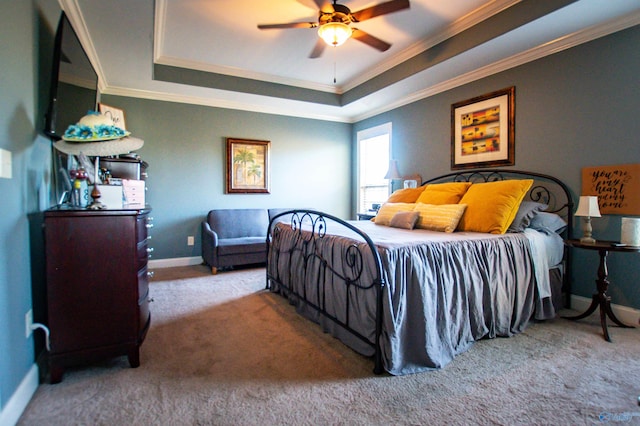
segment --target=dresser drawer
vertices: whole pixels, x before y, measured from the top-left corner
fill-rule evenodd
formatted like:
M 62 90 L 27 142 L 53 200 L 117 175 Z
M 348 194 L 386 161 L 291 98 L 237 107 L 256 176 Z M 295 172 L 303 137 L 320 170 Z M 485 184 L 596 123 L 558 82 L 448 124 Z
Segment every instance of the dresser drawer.
M 148 238 L 149 233 L 149 229 L 153 228 L 153 218 L 147 214 L 148 215 L 142 215 L 137 218 L 136 228 L 137 230 L 137 241 L 139 242 L 143 241 Z
M 138 271 L 138 286 L 139 304 L 143 298 L 148 298 L 149 287 L 148 282 L 149 284 L 149 272 L 146 264 L 143 268 Z
M 150 303 L 149 296 L 148 292 L 141 300 L 138 307 L 139 317 L 139 322 L 138 337 L 139 341 L 142 341 L 150 324 L 150 309 L 149 305 Z
M 150 249 L 148 245 L 148 240 L 145 240 L 138 242 L 136 250 L 137 254 L 138 268 L 140 269 L 146 265 L 150 256 L 149 256 L 153 249 Z

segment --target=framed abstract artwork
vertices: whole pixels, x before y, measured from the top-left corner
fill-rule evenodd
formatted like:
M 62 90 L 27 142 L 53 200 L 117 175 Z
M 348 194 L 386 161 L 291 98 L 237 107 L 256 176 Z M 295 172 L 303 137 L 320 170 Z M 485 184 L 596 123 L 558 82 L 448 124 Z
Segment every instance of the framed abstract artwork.
M 226 193 L 270 193 L 270 141 L 227 138 L 226 143 L 227 156 Z
M 483 167 L 509 166 L 515 164 L 515 88 L 514 86 L 453 104 L 451 108 L 451 169 L 463 169 Z

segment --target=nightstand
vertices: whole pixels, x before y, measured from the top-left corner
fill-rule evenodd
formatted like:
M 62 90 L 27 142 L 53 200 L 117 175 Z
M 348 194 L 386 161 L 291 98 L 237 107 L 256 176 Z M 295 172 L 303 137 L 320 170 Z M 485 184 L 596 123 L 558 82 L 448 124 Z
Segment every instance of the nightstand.
M 377 213 L 376 211 L 368 211 L 370 212 L 361 213 L 357 213 L 357 219 L 360 220 L 370 220 L 376 217 Z
M 577 320 L 585 318 L 592 314 L 599 306 L 600 312 L 601 323 L 605 340 L 611 342 L 607 326 L 607 316 L 617 325 L 624 328 L 634 328 L 623 323 L 616 317 L 611 308 L 611 297 L 606 293 L 609 285 L 606 258 L 609 252 L 632 253 L 640 252 L 640 246 L 621 246 L 616 243 L 609 241 L 597 241 L 594 243 L 583 243 L 578 240 L 568 240 L 564 243 L 571 247 L 582 249 L 598 251 L 600 257 L 596 280 L 597 290 L 593 295 L 591 304 L 585 312 L 576 316 L 564 317 L 565 319 Z

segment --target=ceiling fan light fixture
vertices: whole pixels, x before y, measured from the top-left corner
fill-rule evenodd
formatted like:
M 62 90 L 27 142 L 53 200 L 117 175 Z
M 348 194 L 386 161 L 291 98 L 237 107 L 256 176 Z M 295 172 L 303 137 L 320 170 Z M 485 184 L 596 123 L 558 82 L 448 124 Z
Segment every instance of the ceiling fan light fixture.
M 319 27 L 318 32 L 319 36 L 330 46 L 340 46 L 350 38 L 352 34 L 352 29 L 347 24 L 340 22 L 329 22 Z

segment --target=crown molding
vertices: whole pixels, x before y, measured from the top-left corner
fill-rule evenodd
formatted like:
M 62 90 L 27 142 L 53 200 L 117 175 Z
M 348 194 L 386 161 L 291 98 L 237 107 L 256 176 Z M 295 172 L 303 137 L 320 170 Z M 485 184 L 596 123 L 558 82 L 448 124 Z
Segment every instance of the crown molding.
M 340 94 L 343 92 L 332 85 L 315 83 L 307 81 L 288 78 L 280 77 L 269 74 L 254 72 L 237 68 L 206 64 L 200 62 L 183 60 L 166 56 L 159 56 L 154 59 L 154 64 L 164 65 L 193 70 L 242 78 L 273 83 L 283 85 L 336 94 Z
M 199 105 L 279 115 L 348 123 L 354 123 L 480 79 L 576 46 L 633 26 L 640 24 L 640 11 L 562 37 L 464 74 L 430 86 L 377 108 L 373 108 L 362 114 L 348 115 L 339 111 L 334 114 L 316 114 L 300 111 L 295 102 L 291 103 L 274 98 L 273 102 L 268 105 L 248 102 L 209 98 L 202 96 L 194 96 L 180 95 L 156 91 L 133 89 L 125 87 L 110 86 L 106 79 L 78 4 L 78 0 L 58 0 L 62 9 L 68 16 L 99 78 L 99 90 L 101 94 L 114 95 Z M 401 54 L 411 57 L 433 45 L 460 32 L 493 15 L 519 2 L 519 0 L 496 0 L 458 20 L 439 36 L 416 44 Z M 165 0 L 157 0 L 156 17 L 156 24 L 164 12 Z M 162 37 L 158 35 L 158 24 L 155 29 L 154 58 L 158 46 L 163 43 Z M 280 84 L 292 85 L 290 80 L 273 78 L 268 81 Z M 404 56 L 395 56 L 393 64 L 402 64 Z M 264 79 L 260 74 L 256 73 L 245 78 Z M 183 67 L 193 67 L 197 64 L 170 64 Z M 381 70 L 377 68 L 371 71 L 372 76 Z M 163 63 L 171 61 L 167 58 L 159 58 Z M 315 90 L 326 91 L 316 86 Z M 332 86 L 330 92 L 336 92 Z M 386 63 L 385 67 L 394 66 Z
M 295 105 L 285 107 L 282 101 L 274 98 L 275 102 L 269 105 L 255 104 L 243 101 L 234 101 L 216 98 L 210 98 L 169 93 L 165 92 L 148 90 L 132 89 L 124 87 L 110 86 L 105 89 L 101 94 L 162 101 L 213 107 L 251 112 L 311 119 L 317 120 L 349 123 L 353 123 L 348 117 L 344 117 L 337 114 L 314 114 L 301 112 L 299 108 L 295 108 Z
M 107 87 L 106 78 L 97 54 L 95 47 L 91 38 L 85 21 L 78 4 L 78 0 L 57 0 L 61 8 L 65 13 L 70 21 L 79 39 L 82 46 L 98 76 L 98 89 L 100 92 Z
M 444 41 L 522 1 L 523 0 L 495 0 L 487 3 L 457 20 L 448 26 L 436 36 L 415 43 L 389 59 L 360 74 L 344 84 L 337 86 L 281 77 L 265 73 L 252 72 L 238 68 L 212 65 L 200 62 L 183 60 L 162 54 L 164 43 L 164 28 L 166 12 L 166 0 L 157 0 L 155 9 L 154 44 L 154 63 L 171 66 L 244 78 L 332 93 L 340 95 L 349 90 L 404 62 L 438 44 Z

